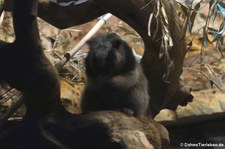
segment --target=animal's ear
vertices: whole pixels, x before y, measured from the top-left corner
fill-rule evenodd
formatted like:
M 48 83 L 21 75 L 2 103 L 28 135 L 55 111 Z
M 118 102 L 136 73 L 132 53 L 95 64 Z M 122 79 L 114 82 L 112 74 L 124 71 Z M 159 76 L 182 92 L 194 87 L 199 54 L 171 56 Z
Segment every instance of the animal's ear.
M 113 40 L 112 43 L 112 47 L 116 49 L 120 49 L 120 48 L 122 44 L 121 40 L 115 39 L 117 40 Z
M 107 38 L 108 41 L 112 43 L 112 46 L 116 48 L 120 46 L 123 41 L 121 39 L 116 33 L 112 33 L 108 34 L 106 38 Z
M 90 49 L 91 50 L 98 49 L 98 48 L 101 44 L 101 40 L 98 39 L 100 38 L 93 38 L 91 39 L 86 42 Z
M 107 39 L 108 37 L 108 41 L 110 41 L 112 45 L 112 47 L 116 49 L 120 49 L 120 48 L 123 43 L 122 39 L 116 34 L 114 33 L 110 33 L 109 35 L 108 33 Z

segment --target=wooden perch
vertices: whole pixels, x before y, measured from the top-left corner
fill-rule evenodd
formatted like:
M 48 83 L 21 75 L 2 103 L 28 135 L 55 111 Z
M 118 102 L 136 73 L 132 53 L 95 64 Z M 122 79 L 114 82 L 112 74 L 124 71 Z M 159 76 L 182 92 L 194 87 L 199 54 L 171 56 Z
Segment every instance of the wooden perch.
M 47 147 L 51 149 L 54 148 L 67 148 L 86 149 L 88 148 L 97 149 L 157 149 L 166 148 L 169 142 L 168 132 L 166 130 L 163 126 L 150 119 L 146 118 L 138 119 L 131 117 L 119 112 L 105 111 L 91 113 L 79 115 L 65 114 L 61 115 L 53 114 L 46 117 L 41 120 L 36 124 L 31 121 L 23 120 L 21 123 L 20 127 L 13 131 L 8 136 L 4 138 L 0 137 L 0 146 L 7 146 L 11 149 L 18 148 L 28 149 L 32 148 L 39 148 Z

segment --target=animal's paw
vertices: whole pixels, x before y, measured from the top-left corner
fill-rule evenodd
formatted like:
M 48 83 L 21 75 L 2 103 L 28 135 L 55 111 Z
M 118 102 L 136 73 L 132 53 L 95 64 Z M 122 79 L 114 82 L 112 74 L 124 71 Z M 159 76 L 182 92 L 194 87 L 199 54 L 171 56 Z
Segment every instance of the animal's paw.
M 133 116 L 134 115 L 134 111 L 132 109 L 128 108 L 123 108 L 118 111 L 120 111 L 124 113 L 128 116 Z

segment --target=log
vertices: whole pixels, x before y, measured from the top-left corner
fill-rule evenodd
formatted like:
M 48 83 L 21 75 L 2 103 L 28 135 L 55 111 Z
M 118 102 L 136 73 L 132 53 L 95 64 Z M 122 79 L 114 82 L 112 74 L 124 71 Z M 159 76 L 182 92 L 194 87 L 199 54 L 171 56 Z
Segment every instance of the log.
M 96 112 L 78 115 L 74 115 L 67 113 L 61 115 L 57 114 L 52 114 L 47 116 L 41 120 L 35 121 L 28 119 L 24 119 L 18 127 L 18 123 L 15 130 L 10 132 L 7 136 L 0 136 L 0 146 L 7 147 L 11 149 L 18 148 L 28 149 L 32 148 L 41 148 L 46 147 L 51 149 L 54 148 L 67 148 L 86 149 L 90 148 L 103 149 L 154 149 L 168 148 L 169 138 L 167 130 L 163 126 L 148 118 L 144 118 L 138 119 L 124 114 L 119 112 L 107 111 L 103 111 L 99 112 Z

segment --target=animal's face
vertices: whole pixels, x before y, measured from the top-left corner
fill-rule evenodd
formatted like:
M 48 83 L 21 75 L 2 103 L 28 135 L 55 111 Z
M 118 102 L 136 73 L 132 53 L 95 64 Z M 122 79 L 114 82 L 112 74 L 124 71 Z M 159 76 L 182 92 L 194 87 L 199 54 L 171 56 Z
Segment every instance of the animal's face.
M 121 39 L 115 34 L 107 34 L 109 35 L 96 37 L 92 39 L 88 42 L 89 48 L 90 46 L 90 51 L 88 55 L 86 60 L 86 64 L 87 74 L 98 75 L 110 76 L 129 71 L 129 68 L 131 71 L 134 67 L 135 59 L 129 46 Z

